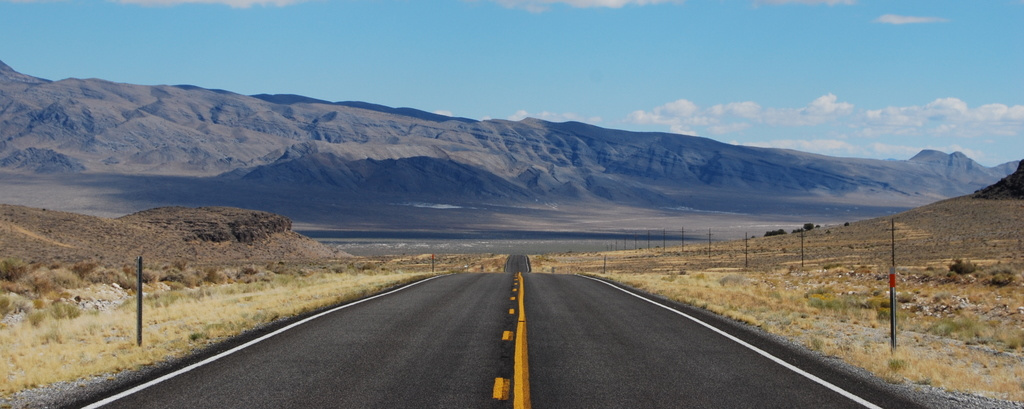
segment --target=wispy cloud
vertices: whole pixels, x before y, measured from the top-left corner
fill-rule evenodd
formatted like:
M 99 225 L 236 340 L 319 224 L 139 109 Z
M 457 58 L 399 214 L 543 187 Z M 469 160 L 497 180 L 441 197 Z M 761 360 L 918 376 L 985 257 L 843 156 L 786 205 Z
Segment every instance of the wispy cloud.
M 755 4 L 760 5 L 762 4 L 769 5 L 798 4 L 813 5 L 825 4 L 830 6 L 841 5 L 851 5 L 856 4 L 856 0 L 754 0 Z
M 935 17 L 905 16 L 890 14 L 886 14 L 875 19 L 874 22 L 878 23 L 898 25 L 909 24 L 941 23 L 947 22 L 951 21 L 945 18 Z
M 558 4 L 562 4 L 577 8 L 620 8 L 631 5 L 640 6 L 668 3 L 682 4 L 686 0 L 493 0 L 505 7 L 523 9 L 533 12 L 542 12 L 547 10 L 553 5 Z
M 698 134 L 697 128 L 704 128 L 708 134 L 716 135 L 744 130 L 756 124 L 775 126 L 811 126 L 823 124 L 853 113 L 854 107 L 851 103 L 840 102 L 834 94 L 828 94 L 814 100 L 806 106 L 798 108 L 765 108 L 756 102 L 748 101 L 715 105 L 708 108 L 701 108 L 691 101 L 682 99 L 659 106 L 650 111 L 637 110 L 627 116 L 627 122 L 646 125 L 652 124 L 668 126 L 673 133 Z
M 305 2 L 305 0 L 115 0 L 116 2 L 124 4 L 131 4 L 145 6 L 155 6 L 160 7 L 173 6 L 183 4 L 219 4 L 242 9 L 254 6 L 275 6 L 282 7 Z
M 740 135 L 748 141 L 734 143 L 755 146 L 793 149 L 833 155 L 892 157 L 915 153 L 923 148 L 961 151 L 977 159 L 985 155 L 981 152 L 963 147 L 953 142 L 959 139 L 992 144 L 1001 138 L 1018 138 L 1024 136 L 1024 105 L 988 104 L 972 107 L 959 98 L 941 98 L 922 105 L 892 106 L 879 109 L 860 109 L 830 93 L 819 97 L 802 107 L 765 107 L 753 101 L 735 102 L 703 107 L 684 98 L 650 109 L 631 112 L 623 122 L 631 124 L 663 126 L 676 133 L 707 136 Z M 877 142 L 882 139 L 889 140 L 916 140 L 918 147 Z M 802 135 L 806 137 L 771 139 L 771 135 Z
M 559 4 L 570 6 L 576 8 L 621 8 L 627 6 L 642 6 L 671 3 L 676 4 L 682 4 L 687 0 L 492 0 L 506 7 L 511 8 L 523 9 L 533 12 L 544 12 L 554 5 Z M 858 0 L 753 0 L 754 5 L 776 5 L 793 4 L 816 5 L 822 4 L 831 6 L 838 5 L 853 5 Z

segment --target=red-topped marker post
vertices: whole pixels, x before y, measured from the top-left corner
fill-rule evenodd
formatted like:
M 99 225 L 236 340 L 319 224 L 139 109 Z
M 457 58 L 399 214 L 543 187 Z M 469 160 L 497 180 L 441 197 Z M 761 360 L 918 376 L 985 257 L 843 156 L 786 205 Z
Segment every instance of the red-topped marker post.
M 895 289 L 896 285 L 896 274 L 895 251 L 895 229 L 894 218 L 891 221 L 892 264 L 890 269 L 889 280 L 890 308 L 890 323 L 891 349 L 895 350 L 897 346 L 896 337 L 897 302 Z

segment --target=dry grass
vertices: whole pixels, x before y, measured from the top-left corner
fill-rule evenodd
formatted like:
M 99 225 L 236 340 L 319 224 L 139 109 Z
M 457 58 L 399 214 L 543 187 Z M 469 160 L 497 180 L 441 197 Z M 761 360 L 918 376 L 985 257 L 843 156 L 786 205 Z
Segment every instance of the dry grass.
M 532 259 L 535 271 L 592 274 L 694 305 L 787 337 L 807 347 L 864 368 L 890 382 L 930 385 L 952 390 L 972 392 L 996 398 L 1024 401 L 1024 211 L 1023 201 L 979 201 L 955 199 L 896 216 L 896 255 L 898 267 L 898 349 L 890 354 L 888 276 L 891 253 L 890 219 L 877 219 L 840 226 L 830 226 L 805 232 L 802 262 L 799 234 L 714 243 L 709 254 L 706 243 L 674 248 L 597 253 L 552 254 Z
M 49 301 L 45 298 L 30 299 L 18 296 L 4 296 L 4 304 L 20 303 L 21 307 L 30 310 L 23 322 L 6 326 L 0 332 L 0 392 L 5 395 L 27 388 L 141 367 L 186 354 L 200 347 L 227 338 L 264 323 L 362 297 L 392 286 L 426 277 L 430 273 L 409 273 L 376 267 L 354 270 L 345 265 L 294 268 L 289 274 L 277 274 L 262 268 L 252 268 L 251 276 L 261 275 L 263 279 L 197 287 L 173 289 L 165 282 L 147 285 L 144 312 L 143 347 L 136 347 L 135 302 L 126 302 L 119 307 L 104 311 L 84 312 L 69 303 Z M 226 274 L 245 278 L 244 268 L 228 268 Z

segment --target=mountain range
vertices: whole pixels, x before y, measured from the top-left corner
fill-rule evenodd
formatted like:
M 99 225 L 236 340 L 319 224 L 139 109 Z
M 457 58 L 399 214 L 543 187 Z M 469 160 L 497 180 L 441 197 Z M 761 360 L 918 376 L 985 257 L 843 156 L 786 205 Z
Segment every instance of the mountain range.
M 976 191 L 1015 171 L 1018 161 L 987 168 L 958 152 L 923 151 L 909 160 L 878 160 L 832 157 L 789 150 L 736 146 L 705 138 L 668 133 L 620 131 L 576 122 L 554 123 L 530 118 L 519 121 L 459 119 L 408 108 L 393 108 L 362 102 L 331 102 L 295 95 L 245 95 L 187 85 L 132 85 L 97 79 L 45 80 L 20 73 L 0 61 L 0 202 L 107 216 L 118 216 L 157 206 L 232 206 L 275 212 L 292 218 L 298 227 L 331 229 L 450 230 L 572 230 L 656 226 L 667 220 L 697 214 L 723 214 L 760 220 L 807 217 L 842 218 L 872 217 Z

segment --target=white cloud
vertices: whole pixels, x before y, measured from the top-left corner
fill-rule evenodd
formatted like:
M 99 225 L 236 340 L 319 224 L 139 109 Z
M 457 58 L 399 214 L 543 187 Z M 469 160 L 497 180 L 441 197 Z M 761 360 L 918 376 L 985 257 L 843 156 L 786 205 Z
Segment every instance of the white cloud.
M 451 117 L 453 116 L 453 115 L 452 111 L 446 110 L 437 110 L 432 113 L 434 113 L 440 115 Z
M 974 108 L 969 107 L 967 103 L 957 98 L 940 98 L 922 106 L 890 107 L 877 110 L 866 110 L 861 116 L 864 133 L 869 136 L 884 134 L 913 135 L 925 134 L 971 138 L 989 135 L 1018 135 L 1024 132 L 1024 105 L 987 104 Z
M 900 16 L 902 15 L 887 14 L 881 16 L 874 20 L 874 22 L 878 23 L 898 25 L 909 24 L 938 23 L 949 22 L 950 20 L 944 18 L 936 17 Z
M 679 99 L 651 109 L 630 112 L 622 123 L 663 127 L 670 132 L 692 135 L 718 136 L 733 134 L 734 144 L 764 147 L 792 149 L 829 155 L 883 158 L 909 158 L 924 148 L 948 152 L 959 151 L 976 160 L 1001 160 L 1018 155 L 1019 147 L 1024 135 L 1024 105 L 1010 105 L 995 103 L 972 106 L 958 98 L 940 98 L 921 105 L 891 106 L 878 109 L 862 109 L 830 93 L 815 99 L 803 107 L 766 107 L 751 101 L 726 103 L 705 107 L 686 99 Z
M 831 93 L 816 99 L 804 108 L 781 108 L 765 110 L 759 119 L 766 124 L 778 126 L 809 126 L 822 124 L 853 113 L 854 108 L 853 104 L 842 102 L 837 102 L 838 98 Z
M 519 110 L 507 118 L 508 120 L 515 121 L 519 121 L 528 118 L 534 118 L 552 122 L 564 122 L 571 121 L 588 123 L 593 124 L 601 123 L 602 118 L 598 117 L 586 117 L 582 115 L 574 113 L 556 113 L 545 111 L 537 113 L 531 113 L 525 110 Z
M 656 107 L 649 111 L 639 110 L 630 113 L 623 122 L 640 125 L 662 125 L 677 133 L 719 135 L 744 131 L 760 125 L 775 128 L 804 128 L 822 126 L 851 129 L 860 137 L 870 137 L 924 135 L 969 138 L 985 136 L 1011 136 L 1024 134 L 1024 105 L 989 104 L 973 107 L 958 98 L 940 98 L 924 105 L 859 110 L 851 103 L 840 101 L 836 95 L 828 93 L 799 108 L 777 107 L 764 107 L 752 101 L 726 103 L 703 108 L 691 100 L 681 99 Z
M 678 133 L 695 134 L 694 129 L 705 126 L 709 134 L 721 134 L 742 131 L 756 124 L 785 127 L 818 125 L 833 121 L 840 117 L 851 115 L 854 111 L 853 104 L 838 101 L 837 97 L 830 93 L 816 99 L 803 108 L 763 108 L 760 104 L 750 101 L 721 104 L 704 109 L 691 101 L 682 99 L 659 106 L 650 111 L 634 111 L 628 115 L 626 122 L 645 125 L 668 125 L 672 131 Z
M 116 2 L 124 4 L 132 4 L 146 6 L 172 6 L 182 4 L 220 4 L 229 6 L 233 8 L 249 8 L 253 6 L 276 6 L 280 7 L 287 6 L 304 2 L 306 0 L 115 0 Z

